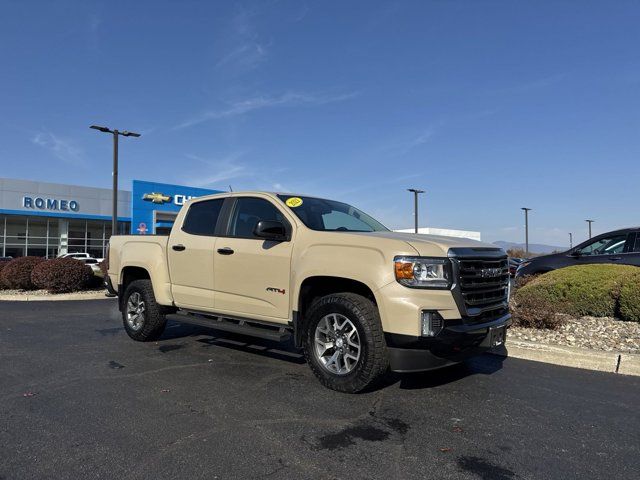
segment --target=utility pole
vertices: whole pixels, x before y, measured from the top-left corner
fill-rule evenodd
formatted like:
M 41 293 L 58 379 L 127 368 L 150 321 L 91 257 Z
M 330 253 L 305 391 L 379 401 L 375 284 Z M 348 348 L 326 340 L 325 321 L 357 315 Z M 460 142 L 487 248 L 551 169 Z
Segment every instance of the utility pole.
M 573 246 L 572 238 L 572 234 L 570 231 L 569 234 L 570 248 L 574 247 Z
M 418 195 L 426 192 L 422 191 L 424 190 L 414 189 L 406 189 L 410 192 L 414 192 L 414 230 L 417 235 L 418 232 Z
M 588 220 L 584 220 L 588 223 L 588 234 L 590 240 L 592 237 L 592 223 L 596 222 L 595 221 L 595 220 L 586 219 Z
M 117 235 L 117 203 L 118 181 L 118 136 L 133 137 L 140 137 L 141 135 L 134 132 L 124 131 L 120 131 L 116 129 L 112 130 L 106 127 L 93 125 L 89 128 L 100 131 L 104 133 L 109 133 L 113 135 L 113 171 L 112 175 L 113 179 L 112 208 L 112 235 Z
M 523 210 L 525 214 L 525 251 L 528 257 L 529 253 L 529 237 L 528 216 L 528 212 L 532 210 L 531 208 L 523 207 L 520 209 Z

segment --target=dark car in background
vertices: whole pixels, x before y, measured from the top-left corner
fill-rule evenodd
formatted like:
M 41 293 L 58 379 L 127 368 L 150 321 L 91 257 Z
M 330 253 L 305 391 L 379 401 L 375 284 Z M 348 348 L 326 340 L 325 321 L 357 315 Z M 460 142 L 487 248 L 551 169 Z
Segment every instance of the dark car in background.
M 515 277 L 518 268 L 523 261 L 526 259 L 514 257 L 510 257 L 508 260 L 509 264 L 509 272 L 511 277 Z
M 525 260 L 518 268 L 516 273 L 518 277 L 543 273 L 553 270 L 570 266 L 588 264 L 614 264 L 631 265 L 640 267 L 640 227 L 617 230 L 602 234 L 588 240 L 565 252 L 541 256 Z

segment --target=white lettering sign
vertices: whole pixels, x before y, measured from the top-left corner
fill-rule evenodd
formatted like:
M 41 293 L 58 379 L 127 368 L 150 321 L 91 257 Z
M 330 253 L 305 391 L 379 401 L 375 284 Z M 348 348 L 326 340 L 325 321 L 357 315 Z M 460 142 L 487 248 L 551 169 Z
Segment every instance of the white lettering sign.
M 190 196 L 178 194 L 174 196 L 174 204 L 178 206 L 183 206 L 185 202 L 193 198 L 194 198 L 194 196 Z

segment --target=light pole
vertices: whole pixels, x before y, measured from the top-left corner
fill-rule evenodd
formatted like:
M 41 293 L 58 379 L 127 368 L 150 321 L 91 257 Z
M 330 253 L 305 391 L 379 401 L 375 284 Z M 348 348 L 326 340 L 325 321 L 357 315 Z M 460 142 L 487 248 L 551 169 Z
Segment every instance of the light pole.
M 414 194 L 414 230 L 417 235 L 418 232 L 418 195 L 424 193 L 425 193 L 425 191 L 417 189 L 407 189 L 407 191 L 415 193 Z
M 570 248 L 574 247 L 573 246 L 572 238 L 572 234 L 570 231 L 569 234 Z
M 120 131 L 116 129 L 112 130 L 106 127 L 93 125 L 89 128 L 105 133 L 109 133 L 113 135 L 113 174 L 112 217 L 112 235 L 117 235 L 117 202 L 118 180 L 118 136 L 131 137 L 140 137 L 140 134 L 134 132 L 124 131 Z
M 595 221 L 595 220 L 586 219 L 588 220 L 584 220 L 588 223 L 588 234 L 590 240 L 592 237 L 592 223 L 596 222 Z
M 529 253 L 529 242 L 528 221 L 528 212 L 533 209 L 525 207 L 521 207 L 521 210 L 523 210 L 525 214 L 525 251 L 528 257 Z

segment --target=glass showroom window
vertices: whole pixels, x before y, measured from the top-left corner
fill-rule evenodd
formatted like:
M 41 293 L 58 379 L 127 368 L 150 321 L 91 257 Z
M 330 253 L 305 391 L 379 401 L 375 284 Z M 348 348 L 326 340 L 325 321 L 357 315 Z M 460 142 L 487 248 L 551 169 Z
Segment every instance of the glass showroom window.
M 69 220 L 68 235 L 68 253 L 86 252 L 86 220 Z
M 5 251 L 4 256 L 19 257 L 24 256 L 27 249 L 27 217 L 21 216 L 11 216 L 6 216 L 5 243 Z
M 47 258 L 53 258 L 57 257 L 59 253 L 60 239 L 60 225 L 61 219 L 54 218 L 48 219 L 47 248 Z
M 44 257 L 47 255 L 47 240 L 48 242 L 47 227 L 48 219 L 41 217 L 31 217 L 27 219 L 27 240 L 26 255 Z
M 5 250 L 6 230 L 6 216 L 1 216 L 0 214 L 0 257 L 6 256 L 5 255 Z
M 6 256 L 17 257 L 26 255 L 52 258 L 58 254 L 59 246 L 59 230 L 58 219 L 51 219 L 39 217 L 10 216 L 0 216 L 0 256 Z
M 105 222 L 101 221 L 87 221 L 87 228 L 86 247 L 85 251 L 95 258 L 104 258 L 105 254 L 106 239 L 105 230 Z

